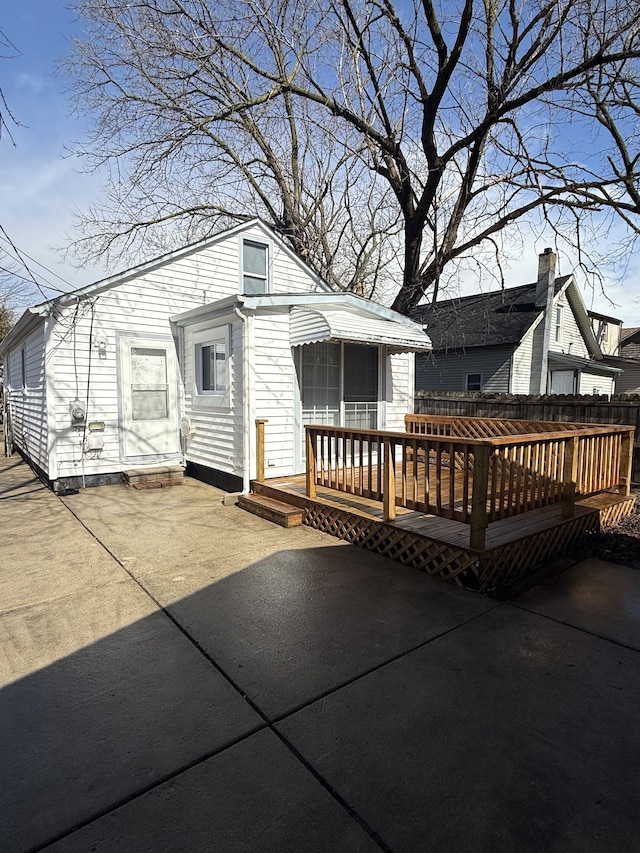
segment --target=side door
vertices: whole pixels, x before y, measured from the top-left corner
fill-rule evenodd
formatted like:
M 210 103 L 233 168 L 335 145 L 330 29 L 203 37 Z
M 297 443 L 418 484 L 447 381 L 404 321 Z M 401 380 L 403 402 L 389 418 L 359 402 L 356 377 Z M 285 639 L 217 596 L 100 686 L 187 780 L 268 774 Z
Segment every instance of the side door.
M 119 343 L 119 368 L 121 439 L 123 455 L 128 458 L 153 457 L 167 457 L 178 453 L 180 449 L 178 423 L 177 364 L 175 345 L 172 337 L 150 337 L 122 336 Z

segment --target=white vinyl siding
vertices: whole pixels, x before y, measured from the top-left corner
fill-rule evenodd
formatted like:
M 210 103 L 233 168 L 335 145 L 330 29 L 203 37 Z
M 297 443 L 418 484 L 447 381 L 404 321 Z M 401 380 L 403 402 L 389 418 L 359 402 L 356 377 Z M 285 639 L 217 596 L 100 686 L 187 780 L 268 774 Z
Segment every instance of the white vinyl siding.
M 615 392 L 614 383 L 614 379 L 604 376 L 600 376 L 586 372 L 582 372 L 580 376 L 578 393 L 586 395 L 596 394 L 607 395 L 611 395 Z
M 229 474 L 242 477 L 243 435 L 244 430 L 242 399 L 243 378 L 242 373 L 242 324 L 238 319 L 227 316 L 208 323 L 186 328 L 184 332 L 184 358 L 185 414 L 191 421 L 193 432 L 186 449 L 186 457 L 188 461 Z M 228 335 L 229 345 L 228 370 L 228 386 L 225 406 L 211 406 L 208 400 L 201 400 L 194 394 L 196 369 L 195 358 L 197 352 L 195 338 L 204 335 L 214 337 L 221 332 Z
M 510 393 L 517 394 L 530 394 L 530 389 L 533 347 L 533 330 L 530 330 L 525 336 L 518 347 L 515 350 L 512 357 L 512 371 Z
M 294 432 L 296 421 L 295 414 L 295 389 L 297 380 L 293 353 L 290 342 L 288 308 L 258 313 L 254 319 L 253 332 L 254 347 L 251 359 L 254 370 L 254 397 L 255 405 L 253 417 L 267 419 L 265 426 L 265 477 L 285 476 L 294 472 L 296 439 Z M 252 472 L 255 471 L 255 460 L 252 459 Z
M 384 376 L 385 383 L 384 390 L 384 399 L 382 403 L 379 424 L 381 429 L 404 432 L 405 428 L 405 415 L 414 412 L 414 393 L 415 373 L 414 369 L 415 359 L 414 353 L 395 353 L 387 356 L 385 361 Z
M 551 352 L 559 352 L 583 358 L 588 358 L 590 354 L 582 334 L 579 328 L 567 297 L 563 294 L 554 304 L 552 329 L 549 350 Z M 562 309 L 562 323 L 560 339 L 556 341 L 555 332 L 556 308 Z
M 6 357 L 5 370 L 8 366 L 9 381 L 7 385 L 8 397 L 11 412 L 14 444 L 24 452 L 45 474 L 49 475 L 49 448 L 47 424 L 45 365 L 45 326 L 43 322 L 39 327 L 11 350 Z
M 172 335 L 167 317 L 202 304 L 203 285 L 211 276 L 211 259 L 191 256 L 175 260 L 168 265 L 121 284 L 103 293 L 97 298 L 66 308 L 52 336 L 50 343 L 50 360 L 54 367 L 56 444 L 57 448 L 57 471 L 53 478 L 91 474 L 100 474 L 121 470 L 128 466 L 122 458 L 121 431 L 122 427 L 119 403 L 117 336 L 128 336 L 147 339 Z M 90 374 L 90 386 L 86 420 L 104 422 L 103 448 L 98 459 L 89 458 L 82 453 L 82 436 L 70 426 L 69 405 L 74 399 L 87 400 L 87 382 Z M 181 455 L 176 453 L 162 462 L 180 462 Z M 98 351 L 97 340 L 106 341 L 104 355 Z M 177 352 L 170 351 L 169 356 L 177 362 Z

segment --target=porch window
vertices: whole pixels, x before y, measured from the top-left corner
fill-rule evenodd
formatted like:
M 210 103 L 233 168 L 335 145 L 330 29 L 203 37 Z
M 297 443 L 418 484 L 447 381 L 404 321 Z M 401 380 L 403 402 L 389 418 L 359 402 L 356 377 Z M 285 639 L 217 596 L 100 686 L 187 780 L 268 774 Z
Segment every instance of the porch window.
M 335 426 L 342 425 L 356 429 L 376 429 L 378 422 L 378 396 L 379 390 L 378 367 L 378 348 L 344 343 L 322 342 L 301 347 L 301 383 L 303 422 Z
M 226 363 L 226 346 L 224 342 L 220 342 L 207 345 L 202 345 L 200 348 L 202 379 L 202 391 L 208 392 L 223 393 L 226 389 L 227 380 Z
M 269 292 L 268 281 L 268 245 L 249 240 L 242 240 L 242 293 L 247 294 L 263 294 Z
M 229 327 L 226 325 L 194 334 L 195 399 L 208 405 L 228 405 L 228 396 L 230 380 L 229 362 L 230 352 Z

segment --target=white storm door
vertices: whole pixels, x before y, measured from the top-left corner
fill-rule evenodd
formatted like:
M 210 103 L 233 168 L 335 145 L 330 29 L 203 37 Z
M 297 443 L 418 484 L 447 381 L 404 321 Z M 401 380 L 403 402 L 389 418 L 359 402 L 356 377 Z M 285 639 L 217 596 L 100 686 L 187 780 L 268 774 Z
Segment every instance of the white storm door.
M 179 452 L 179 437 L 177 421 L 177 385 L 175 343 L 158 339 L 122 338 L 120 346 L 122 422 L 124 453 L 125 457 L 139 457 L 166 456 Z

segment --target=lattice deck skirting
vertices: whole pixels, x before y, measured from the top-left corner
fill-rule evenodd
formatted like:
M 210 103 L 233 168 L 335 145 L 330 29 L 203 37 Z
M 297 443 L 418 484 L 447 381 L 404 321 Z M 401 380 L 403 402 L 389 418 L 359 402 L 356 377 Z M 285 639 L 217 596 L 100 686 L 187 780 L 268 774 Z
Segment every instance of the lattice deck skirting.
M 317 502 L 310 501 L 304 509 L 303 523 L 335 537 L 355 544 L 404 564 L 466 587 L 477 588 L 478 554 L 375 520 Z
M 303 510 L 303 523 L 315 529 L 463 587 L 487 594 L 496 594 L 536 573 L 542 563 L 560 555 L 588 534 L 599 530 L 601 525 L 614 524 L 633 510 L 634 500 L 611 497 L 612 504 L 601 496 L 591 501 L 591 505 L 581 506 L 573 518 L 556 521 L 545 529 L 478 551 L 438 539 L 361 512 L 317 498 L 311 499 L 275 483 L 254 483 L 254 490 L 290 503 Z

